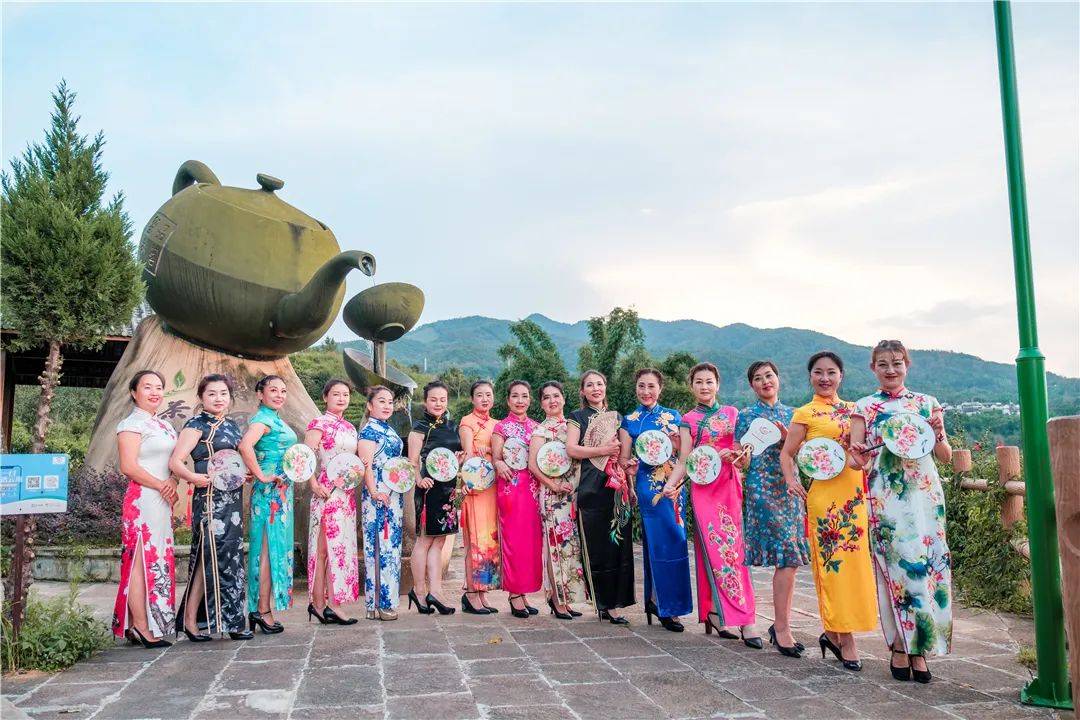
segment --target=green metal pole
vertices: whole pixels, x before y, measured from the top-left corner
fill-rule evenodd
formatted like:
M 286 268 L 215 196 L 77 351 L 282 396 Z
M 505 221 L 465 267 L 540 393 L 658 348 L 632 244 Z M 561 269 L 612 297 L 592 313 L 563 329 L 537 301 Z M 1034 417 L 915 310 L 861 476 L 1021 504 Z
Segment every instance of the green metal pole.
M 1005 143 L 1020 343 L 1017 368 L 1021 413 L 1021 421 L 1036 644 L 1037 675 L 1021 692 L 1021 701 L 1027 704 L 1059 708 L 1072 708 L 1067 670 L 1066 647 L 1053 487 L 1047 434 L 1048 404 L 1043 355 L 1038 344 L 1019 113 L 1016 84 L 1010 3 L 1006 0 L 995 0 L 994 7 Z

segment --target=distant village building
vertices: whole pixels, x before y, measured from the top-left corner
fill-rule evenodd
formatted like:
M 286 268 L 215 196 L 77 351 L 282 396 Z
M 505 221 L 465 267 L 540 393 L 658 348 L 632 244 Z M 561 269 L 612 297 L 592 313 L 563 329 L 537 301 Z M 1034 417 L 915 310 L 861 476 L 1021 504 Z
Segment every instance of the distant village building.
M 986 402 L 969 401 L 953 405 L 944 404 L 943 406 L 946 411 L 957 413 L 964 415 L 971 415 L 990 412 L 1006 415 L 1019 415 L 1019 405 L 1015 403 Z

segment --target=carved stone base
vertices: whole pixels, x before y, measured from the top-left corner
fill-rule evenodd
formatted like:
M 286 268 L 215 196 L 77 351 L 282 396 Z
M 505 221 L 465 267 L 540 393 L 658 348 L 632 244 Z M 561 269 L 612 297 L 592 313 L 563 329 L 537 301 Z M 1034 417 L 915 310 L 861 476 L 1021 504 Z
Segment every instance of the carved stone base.
M 229 374 L 236 386 L 230 415 L 243 429 L 260 404 L 253 385 L 264 375 L 273 374 L 281 376 L 287 387 L 287 402 L 278 414 L 302 439 L 309 421 L 321 413 L 309 396 L 287 357 L 269 360 L 246 359 L 194 344 L 167 332 L 157 315 L 151 315 L 141 322 L 105 389 L 84 463 L 99 473 L 117 469 L 118 461 L 115 427 L 133 408 L 127 386 L 134 373 L 144 369 L 156 370 L 165 377 L 165 398 L 158 415 L 172 423 L 178 432 L 190 417 L 199 411 L 196 390 L 199 380 L 208 373 Z M 305 482 L 294 489 L 294 537 L 297 549 L 295 567 L 298 575 L 305 573 L 309 522 L 309 491 Z M 415 540 L 415 517 L 411 492 L 405 499 L 405 509 L 402 572 L 402 589 L 406 591 L 412 585 L 409 559 Z M 181 483 L 181 500 L 173 509 L 177 517 L 186 518 L 189 504 L 187 483 Z M 444 576 L 449 563 L 450 544 L 448 540 L 443 566 Z M 248 517 L 248 498 L 250 490 L 246 488 L 244 496 L 244 517 Z M 353 402 L 364 402 L 358 393 Z

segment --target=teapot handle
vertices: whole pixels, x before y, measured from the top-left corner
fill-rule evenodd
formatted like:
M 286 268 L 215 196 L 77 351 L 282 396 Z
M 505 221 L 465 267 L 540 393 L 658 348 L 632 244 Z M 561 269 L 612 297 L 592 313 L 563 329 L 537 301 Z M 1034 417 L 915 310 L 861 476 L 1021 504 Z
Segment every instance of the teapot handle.
M 220 186 L 220 181 L 208 166 L 198 160 L 188 160 L 180 166 L 175 177 L 171 193 L 175 195 L 190 185 L 197 183 L 206 183 Z

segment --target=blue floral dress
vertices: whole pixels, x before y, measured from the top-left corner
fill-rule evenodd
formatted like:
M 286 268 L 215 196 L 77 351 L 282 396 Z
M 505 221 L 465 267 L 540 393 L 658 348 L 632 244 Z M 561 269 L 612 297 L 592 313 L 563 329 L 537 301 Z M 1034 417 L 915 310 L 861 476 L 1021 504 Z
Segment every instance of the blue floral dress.
M 646 601 L 655 603 L 661 617 L 678 617 L 692 612 L 693 604 L 686 530 L 683 520 L 685 509 L 685 496 L 681 494 L 676 503 L 665 498 L 654 506 L 650 500 L 661 491 L 674 467 L 674 458 L 663 465 L 654 467 L 639 460 L 635 478 L 635 486 L 642 523 L 644 590 Z M 631 445 L 644 431 L 657 430 L 677 437 L 681 416 L 678 411 L 658 405 L 648 408 L 642 405 L 623 418 L 622 428 L 630 436 Z
M 782 443 L 778 442 L 751 459 L 744 478 L 744 522 L 745 562 L 748 566 L 771 567 L 794 567 L 808 565 L 810 561 L 806 529 L 805 505 L 801 499 L 788 493 L 780 465 L 780 451 Z M 792 408 L 778 402 L 771 407 L 760 400 L 740 411 L 735 433 L 737 442 L 747 433 L 752 422 L 759 418 L 789 426 L 794 412 Z
M 249 526 L 248 579 L 248 612 L 258 612 L 260 567 L 264 537 L 268 545 L 268 554 L 271 576 L 272 610 L 285 610 L 291 606 L 294 557 L 293 520 L 293 488 L 291 482 L 267 483 L 255 481 L 251 496 L 251 521 Z M 282 459 L 286 450 L 297 442 L 297 434 L 270 408 L 262 405 L 249 422 L 263 424 L 270 430 L 255 443 L 256 458 L 263 473 L 283 477 Z
M 403 529 L 404 495 L 390 489 L 384 482 L 384 466 L 389 460 L 401 456 L 403 440 L 386 422 L 371 417 L 361 430 L 358 440 L 376 443 L 372 466 L 377 491 L 389 494 L 390 502 L 386 505 L 376 502 L 368 492 L 366 484 L 362 485 L 362 505 L 363 547 L 365 567 L 364 593 L 366 609 L 372 611 L 377 609 L 392 610 L 398 606 Z M 376 579 L 379 584 L 376 592 Z

